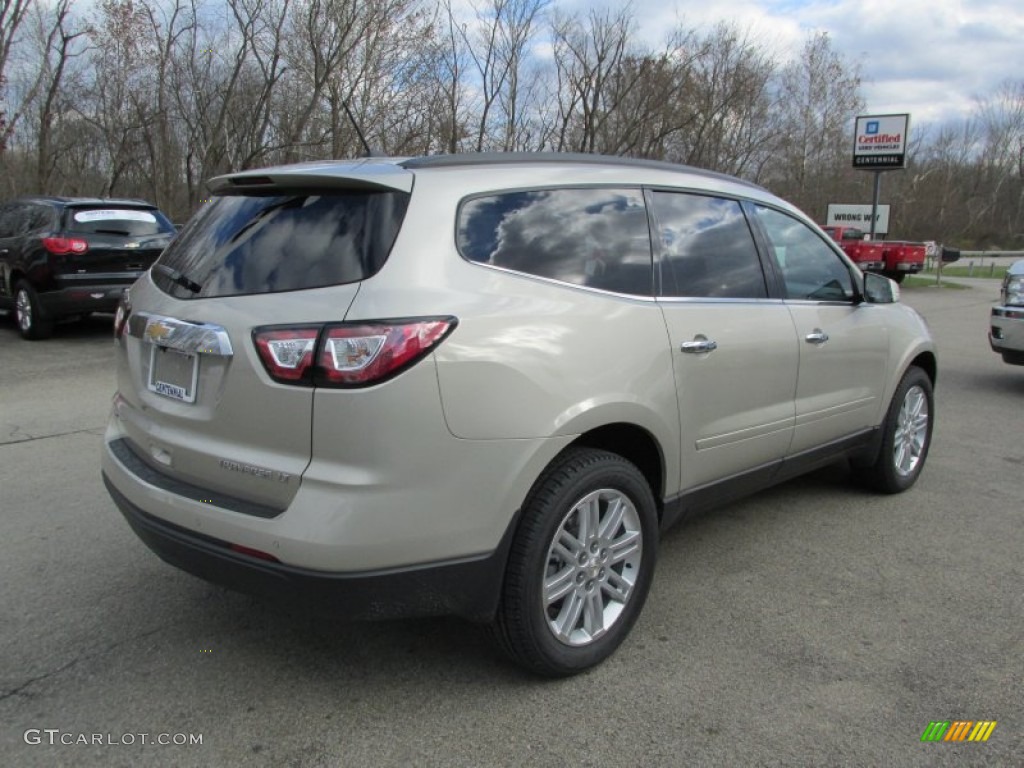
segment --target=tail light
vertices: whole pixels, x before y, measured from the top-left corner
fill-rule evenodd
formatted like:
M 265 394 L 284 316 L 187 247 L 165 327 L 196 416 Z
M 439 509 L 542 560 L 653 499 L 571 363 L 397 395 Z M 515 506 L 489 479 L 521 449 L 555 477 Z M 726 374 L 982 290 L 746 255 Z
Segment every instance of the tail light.
M 129 292 L 129 288 L 123 291 L 115 313 L 114 322 L 114 337 L 115 341 L 120 341 L 127 328 L 128 320 L 131 313 L 131 306 Z
M 380 383 L 409 368 L 435 348 L 457 325 L 455 317 L 442 317 L 317 326 L 267 327 L 254 329 L 253 338 L 261 360 L 269 375 L 279 383 L 335 387 L 362 387 Z
M 268 373 L 275 381 L 288 384 L 309 383 L 316 343 L 321 330 L 320 326 L 265 329 L 257 329 L 252 333 L 261 360 Z
M 82 254 L 88 251 L 88 243 L 84 239 L 76 238 L 54 237 L 43 237 L 42 242 L 45 249 L 50 253 L 55 255 Z

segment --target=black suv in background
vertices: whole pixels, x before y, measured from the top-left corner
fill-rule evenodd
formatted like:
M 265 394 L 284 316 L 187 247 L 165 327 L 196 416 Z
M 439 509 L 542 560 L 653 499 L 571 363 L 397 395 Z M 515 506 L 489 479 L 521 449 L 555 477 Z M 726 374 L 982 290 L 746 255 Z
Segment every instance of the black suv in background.
M 27 339 L 44 339 L 52 333 L 54 323 L 61 318 L 99 311 L 114 312 L 122 292 L 147 270 L 175 234 L 175 227 L 157 207 L 143 201 L 89 198 L 48 197 L 27 197 L 0 204 L 0 309 L 14 309 L 18 331 Z

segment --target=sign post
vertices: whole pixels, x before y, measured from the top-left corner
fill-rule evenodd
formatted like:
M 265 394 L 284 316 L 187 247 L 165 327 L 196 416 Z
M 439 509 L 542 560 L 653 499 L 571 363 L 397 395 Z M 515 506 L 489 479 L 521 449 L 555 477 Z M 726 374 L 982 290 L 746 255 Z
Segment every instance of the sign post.
M 882 171 L 903 169 L 905 165 L 906 150 L 909 125 L 909 114 L 893 114 L 889 115 L 859 116 L 856 119 L 853 155 L 853 169 L 875 171 L 870 236 L 873 241 L 876 233 L 875 225 L 880 194 L 880 180 Z

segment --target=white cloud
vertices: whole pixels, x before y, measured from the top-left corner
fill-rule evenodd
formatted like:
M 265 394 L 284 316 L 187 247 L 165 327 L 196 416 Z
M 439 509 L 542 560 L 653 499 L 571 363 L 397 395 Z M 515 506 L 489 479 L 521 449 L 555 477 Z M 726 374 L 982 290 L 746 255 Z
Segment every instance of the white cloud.
M 991 96 L 1004 81 L 1024 79 L 1024 8 L 1019 0 L 800 0 L 740 0 L 728 4 L 696 0 L 633 0 L 632 5 L 642 38 L 651 45 L 661 44 L 667 31 L 680 24 L 704 30 L 722 21 L 738 26 L 782 61 L 796 57 L 808 35 L 818 31 L 827 31 L 837 51 L 862 67 L 863 91 L 869 113 L 910 112 L 915 124 L 942 122 L 969 114 L 977 98 Z M 556 6 L 565 10 L 590 8 L 588 0 L 556 0 Z

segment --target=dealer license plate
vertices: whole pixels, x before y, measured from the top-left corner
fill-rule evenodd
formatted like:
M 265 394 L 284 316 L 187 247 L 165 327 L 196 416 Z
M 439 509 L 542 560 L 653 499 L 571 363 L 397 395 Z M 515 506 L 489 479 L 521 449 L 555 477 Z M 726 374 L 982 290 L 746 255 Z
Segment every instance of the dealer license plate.
M 199 356 L 194 354 L 190 355 L 171 348 L 152 345 L 149 372 L 148 389 L 160 395 L 186 403 L 195 402 L 198 377 Z

